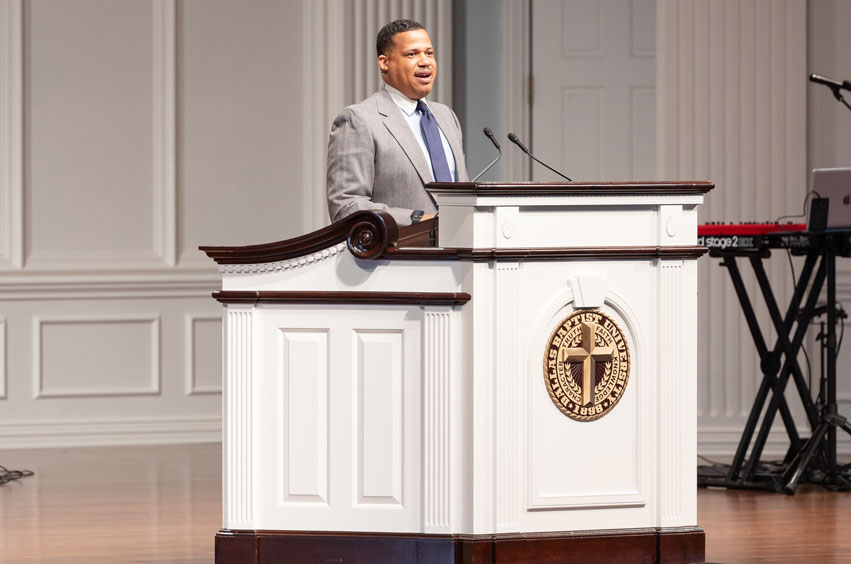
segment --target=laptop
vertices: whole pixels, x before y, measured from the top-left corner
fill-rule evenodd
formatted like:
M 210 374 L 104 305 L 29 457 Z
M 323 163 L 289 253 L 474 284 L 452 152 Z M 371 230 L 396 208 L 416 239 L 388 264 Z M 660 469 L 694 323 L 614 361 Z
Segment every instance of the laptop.
M 817 193 L 814 195 L 829 200 L 827 212 L 826 226 L 822 227 L 824 220 L 818 221 L 821 225 L 813 225 L 813 211 L 811 209 L 809 231 L 825 230 L 830 231 L 851 231 L 851 168 L 824 168 L 820 169 L 813 169 L 812 173 L 811 190 Z

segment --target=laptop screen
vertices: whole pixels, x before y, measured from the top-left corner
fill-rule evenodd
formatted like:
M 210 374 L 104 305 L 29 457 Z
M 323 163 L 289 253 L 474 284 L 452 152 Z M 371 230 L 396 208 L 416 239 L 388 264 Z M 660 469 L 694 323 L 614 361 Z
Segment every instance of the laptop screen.
M 851 168 L 824 168 L 822 169 L 813 169 L 812 174 L 811 190 L 816 191 L 816 195 L 829 200 L 827 220 L 827 230 L 851 230 Z

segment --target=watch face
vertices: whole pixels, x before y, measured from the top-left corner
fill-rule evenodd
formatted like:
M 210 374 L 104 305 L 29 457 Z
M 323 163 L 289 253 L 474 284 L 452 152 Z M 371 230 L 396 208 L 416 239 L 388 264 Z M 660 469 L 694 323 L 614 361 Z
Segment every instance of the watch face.
M 414 223 L 418 221 L 423 217 L 424 213 L 423 211 L 419 210 L 414 210 L 411 215 L 411 219 Z

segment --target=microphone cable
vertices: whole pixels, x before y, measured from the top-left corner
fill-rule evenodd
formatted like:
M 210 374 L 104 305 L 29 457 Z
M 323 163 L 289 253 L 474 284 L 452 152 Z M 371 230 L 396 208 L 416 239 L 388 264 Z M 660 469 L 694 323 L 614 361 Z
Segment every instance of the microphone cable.
M 10 482 L 34 475 L 33 471 L 25 470 L 10 470 L 0 464 L 0 486 L 4 485 Z

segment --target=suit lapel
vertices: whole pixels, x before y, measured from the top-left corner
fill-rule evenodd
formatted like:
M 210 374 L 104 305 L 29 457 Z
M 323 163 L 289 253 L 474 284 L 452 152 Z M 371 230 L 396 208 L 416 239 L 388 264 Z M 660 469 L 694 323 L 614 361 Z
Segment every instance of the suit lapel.
M 384 125 L 399 144 L 403 151 L 415 168 L 423 183 L 433 182 L 431 167 L 424 155 L 420 146 L 408 124 L 402 116 L 400 109 L 396 105 L 387 91 L 382 89 L 377 98 L 378 111 L 384 118 Z

